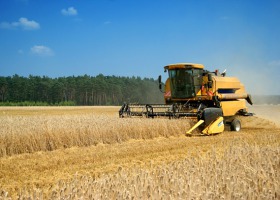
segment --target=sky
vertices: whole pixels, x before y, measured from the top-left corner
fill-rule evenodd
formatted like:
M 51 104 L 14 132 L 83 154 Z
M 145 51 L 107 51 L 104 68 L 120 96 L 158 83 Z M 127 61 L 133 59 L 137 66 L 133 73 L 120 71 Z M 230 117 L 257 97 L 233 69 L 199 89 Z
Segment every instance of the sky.
M 275 94 L 280 95 L 280 41 L 280 0 L 274 0 L 0 0 L 0 76 L 11 76 L 15 74 L 26 77 L 30 75 L 47 76 L 52 78 L 85 75 L 95 76 L 101 73 L 107 76 L 137 76 L 157 79 L 160 74 L 167 79 L 167 74 L 163 72 L 163 67 L 169 64 L 187 62 L 203 64 L 210 71 L 227 69 L 227 76 L 237 76 L 245 86 L 248 92 L 252 94 Z

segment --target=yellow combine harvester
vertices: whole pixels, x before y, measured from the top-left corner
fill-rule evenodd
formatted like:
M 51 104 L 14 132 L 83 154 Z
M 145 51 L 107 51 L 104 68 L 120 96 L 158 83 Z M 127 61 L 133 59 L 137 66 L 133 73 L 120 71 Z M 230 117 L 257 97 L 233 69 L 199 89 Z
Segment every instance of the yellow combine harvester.
M 169 76 L 164 85 L 161 81 L 161 76 L 159 76 L 159 88 L 164 94 L 165 105 L 157 104 L 152 105 L 148 104 L 123 104 L 119 112 L 119 117 L 144 116 L 148 117 L 165 116 L 171 118 L 188 117 L 197 118 L 198 122 L 186 133 L 189 134 L 198 127 L 201 129 L 201 133 L 208 135 L 223 132 L 224 128 L 224 124 L 229 124 L 232 131 L 239 131 L 241 128 L 241 122 L 235 117 L 238 115 L 251 116 L 246 106 L 246 101 L 252 105 L 251 96 L 246 93 L 244 86 L 237 77 L 226 77 L 225 72 L 221 73 L 218 71 L 212 72 L 205 70 L 203 65 L 191 63 L 178 63 L 165 66 L 164 68 L 165 72 L 168 71 Z

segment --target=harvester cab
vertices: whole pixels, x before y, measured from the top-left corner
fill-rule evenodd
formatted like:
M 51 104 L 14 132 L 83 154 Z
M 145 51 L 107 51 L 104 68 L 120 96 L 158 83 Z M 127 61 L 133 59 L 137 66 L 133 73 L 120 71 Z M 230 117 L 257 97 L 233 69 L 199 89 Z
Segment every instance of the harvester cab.
M 185 63 L 178 63 L 165 66 L 163 71 L 168 72 L 168 77 L 164 85 L 161 80 L 161 76 L 159 76 L 159 88 L 164 94 L 165 105 L 135 104 L 123 105 L 119 112 L 119 117 L 130 116 L 144 116 L 148 117 L 163 116 L 167 116 L 170 118 L 175 118 L 184 117 L 197 118 L 198 122 L 186 133 L 191 134 L 193 130 L 199 127 L 201 133 L 208 135 L 223 132 L 225 124 L 229 124 L 232 131 L 239 131 L 241 127 L 241 122 L 235 117 L 238 115 L 243 115 L 248 116 L 253 115 L 247 111 L 246 101 L 250 104 L 252 104 L 251 96 L 246 93 L 244 86 L 236 77 L 225 77 L 225 70 L 222 74 L 217 70 L 213 72 L 205 70 L 203 64 Z

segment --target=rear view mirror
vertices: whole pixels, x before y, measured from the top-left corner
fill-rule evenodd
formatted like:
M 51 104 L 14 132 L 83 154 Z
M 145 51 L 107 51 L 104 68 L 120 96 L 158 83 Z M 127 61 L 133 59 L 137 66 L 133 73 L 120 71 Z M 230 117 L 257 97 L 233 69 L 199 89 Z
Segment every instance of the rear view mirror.
M 162 88 L 161 80 L 161 76 L 160 74 L 158 78 L 159 86 L 160 91 Z
M 162 89 L 162 85 L 165 85 L 161 82 L 162 80 L 161 74 L 158 78 L 159 88 L 160 91 L 164 93 L 164 91 Z

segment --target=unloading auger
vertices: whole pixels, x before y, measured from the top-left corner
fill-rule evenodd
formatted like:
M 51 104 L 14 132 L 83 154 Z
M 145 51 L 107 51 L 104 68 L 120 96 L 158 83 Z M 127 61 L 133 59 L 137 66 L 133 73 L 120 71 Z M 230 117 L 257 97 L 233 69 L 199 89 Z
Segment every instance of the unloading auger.
M 254 114 L 249 113 L 246 105 L 246 101 L 252 105 L 251 96 L 246 92 L 243 84 L 235 77 L 226 77 L 226 70 L 222 74 L 217 70 L 214 72 L 207 71 L 202 64 L 186 63 L 178 63 L 165 66 L 164 68 L 165 72 L 168 71 L 169 78 L 163 84 L 161 80 L 161 76 L 159 76 L 159 88 L 164 94 L 164 98 L 165 104 L 132 104 L 124 103 L 119 111 L 119 118 L 128 117 L 139 116 L 151 118 L 158 117 L 181 118 L 179 117 L 192 118 L 196 118 L 197 122 L 186 134 L 191 135 L 194 129 L 199 128 L 201 134 L 206 135 L 220 133 L 224 131 L 224 125 L 229 125 L 232 131 L 239 131 L 241 128 L 241 122 L 237 117 L 238 115 L 249 116 Z

